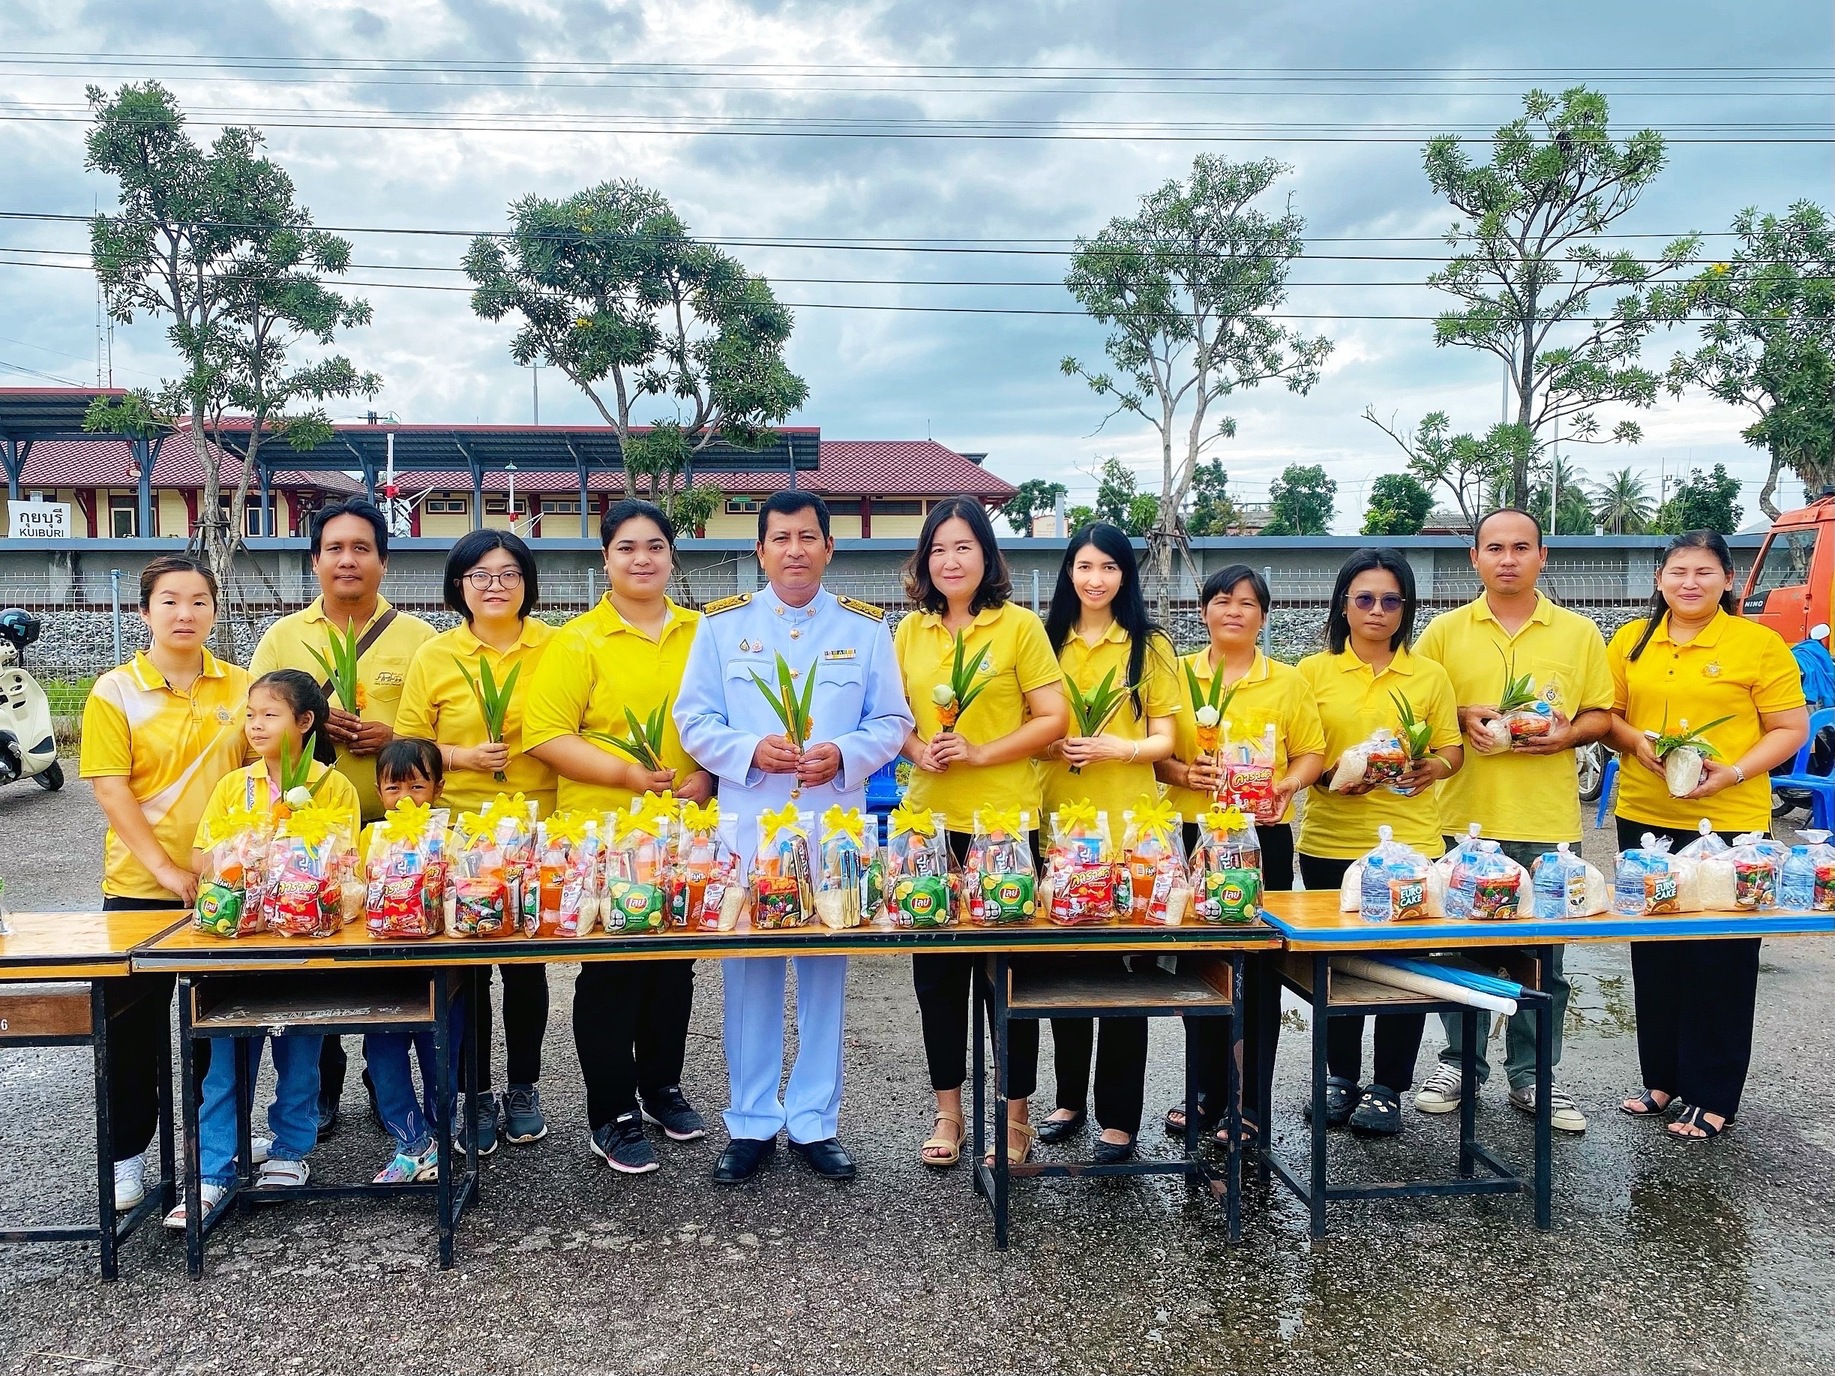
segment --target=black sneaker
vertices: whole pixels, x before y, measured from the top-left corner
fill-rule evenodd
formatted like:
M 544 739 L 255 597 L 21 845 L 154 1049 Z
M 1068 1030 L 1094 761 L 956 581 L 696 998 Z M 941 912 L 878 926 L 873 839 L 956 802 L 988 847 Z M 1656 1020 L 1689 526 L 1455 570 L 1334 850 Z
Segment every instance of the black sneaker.
M 512 1144 L 528 1144 L 545 1137 L 548 1130 L 540 1105 L 539 1093 L 535 1085 L 521 1085 L 512 1084 L 508 1088 L 504 1098 L 503 1126 L 504 1134 Z
M 1355 1082 L 1334 1076 L 1328 1076 L 1325 1097 L 1325 1114 L 1327 1126 L 1331 1128 L 1342 1127 L 1350 1119 L 1357 1104 L 1361 1092 Z M 1312 1103 L 1309 1099 L 1303 1106 L 1303 1118 L 1310 1123 L 1313 1116 Z
M 668 1138 L 680 1142 L 697 1140 L 706 1137 L 706 1126 L 702 1118 L 689 1104 L 678 1085 L 669 1085 L 642 1099 L 642 1116 L 644 1121 L 661 1127 Z
M 500 1123 L 500 1106 L 496 1095 L 489 1091 L 480 1091 L 477 1097 L 477 1128 L 478 1134 L 477 1153 L 480 1158 L 489 1157 L 498 1149 Z M 454 1105 L 454 1136 L 456 1147 L 463 1151 L 466 1120 L 463 1096 Z
M 653 1147 L 644 1134 L 642 1114 L 633 1109 L 592 1133 L 591 1150 L 616 1171 L 632 1175 L 648 1173 L 658 1169 L 659 1163 Z

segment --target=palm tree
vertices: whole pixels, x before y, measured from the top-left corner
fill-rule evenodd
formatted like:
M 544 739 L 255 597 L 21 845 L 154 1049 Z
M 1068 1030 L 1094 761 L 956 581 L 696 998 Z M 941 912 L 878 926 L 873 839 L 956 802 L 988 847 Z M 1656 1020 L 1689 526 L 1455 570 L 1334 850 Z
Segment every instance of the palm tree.
M 1595 523 L 1589 491 L 1590 485 L 1576 466 L 1563 458 L 1556 456 L 1551 459 L 1530 490 L 1529 512 L 1544 522 L 1549 534 L 1591 534 Z M 1551 496 L 1558 510 L 1551 512 Z M 1555 483 L 1555 492 L 1551 493 L 1551 477 Z
M 1595 487 L 1594 519 L 1606 532 L 1614 534 L 1642 533 L 1652 519 L 1653 509 L 1645 477 L 1627 467 L 1610 474 Z

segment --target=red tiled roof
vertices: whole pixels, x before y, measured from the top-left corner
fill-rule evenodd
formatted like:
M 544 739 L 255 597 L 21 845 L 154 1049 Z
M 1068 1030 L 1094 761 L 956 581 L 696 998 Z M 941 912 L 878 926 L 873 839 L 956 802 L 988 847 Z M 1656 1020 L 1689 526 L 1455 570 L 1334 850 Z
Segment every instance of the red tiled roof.
M 38 441 L 31 446 L 21 472 L 20 485 L 29 488 L 132 488 L 137 481 L 130 473 L 132 459 L 130 447 L 123 441 L 97 439 L 86 440 Z M 201 490 L 204 484 L 204 472 L 187 430 L 170 434 L 159 446 L 150 481 L 154 489 Z M 275 488 L 317 490 L 346 494 L 363 491 L 363 483 L 338 472 L 306 473 L 280 470 L 273 473 L 271 481 Z M 229 487 L 240 480 L 241 459 L 230 452 L 221 459 L 220 482 Z

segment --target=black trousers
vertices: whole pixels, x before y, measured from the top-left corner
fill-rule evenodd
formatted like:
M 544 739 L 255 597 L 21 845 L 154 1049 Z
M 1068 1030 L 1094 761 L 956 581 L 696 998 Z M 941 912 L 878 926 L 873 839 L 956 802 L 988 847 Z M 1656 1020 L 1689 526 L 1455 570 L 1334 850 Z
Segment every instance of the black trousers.
M 646 1096 L 681 1082 L 693 996 L 693 959 L 583 962 L 574 990 L 573 1033 L 587 1095 L 587 1114 L 593 1132 L 638 1107 L 639 1094 Z
M 512 1085 L 534 1085 L 540 1077 L 542 1047 L 549 1014 L 547 967 L 543 964 L 495 966 L 501 980 L 508 1083 Z M 492 1076 L 490 1049 L 494 1030 L 488 974 L 483 980 L 472 1037 L 463 1043 L 459 1075 L 463 1080 L 465 1057 L 478 1050 L 480 1088 L 490 1089 Z M 348 1058 L 341 1038 L 328 1036 L 323 1039 L 320 1061 L 320 1099 L 335 1104 L 340 1101 L 347 1072 Z
M 1418 1054 L 1425 1030 L 1425 1014 L 1397 1014 L 1378 1015 L 1375 1019 L 1373 1069 L 1369 1085 L 1385 1087 L 1399 1097 L 1412 1086 Z M 1327 1020 L 1327 1058 L 1329 1075 L 1360 1085 L 1364 1017 L 1340 1016 Z M 1300 873 L 1308 890 L 1336 891 L 1353 861 L 1299 854 Z
M 1098 1040 L 1093 1018 L 1052 1019 L 1057 1108 L 1083 1113 L 1089 1091 L 1092 1045 L 1095 1053 L 1093 1098 L 1096 1122 L 1103 1128 L 1138 1135 L 1142 1116 L 1148 1048 L 1148 1020 L 1143 1017 L 1103 1017 Z M 1125 957 L 1081 956 L 1073 958 L 1081 970 L 1112 972 L 1126 968 Z
M 143 1154 L 150 1147 L 158 1124 L 158 1039 L 170 1036 L 172 1024 L 161 1017 L 170 1010 L 177 975 L 166 973 L 140 973 L 107 980 L 108 1005 L 122 1011 L 110 1017 L 107 1095 L 116 1160 L 125 1160 Z M 104 895 L 104 911 L 157 911 L 179 906 L 174 899 L 140 899 Z M 196 1065 L 200 1085 L 208 1070 L 211 1040 L 205 1039 L 198 1047 Z
M 1643 1085 L 1728 1119 L 1737 1115 L 1751 1058 L 1761 941 L 1754 939 L 1632 942 L 1631 946 L 1637 1040 Z M 1676 849 L 1696 839 L 1697 833 L 1650 826 L 1616 818 L 1620 849 L 1636 845 L 1645 832 L 1669 838 Z
M 912 972 L 931 1084 L 935 1092 L 961 1088 L 967 1079 L 967 1046 L 974 973 L 983 957 L 971 954 L 941 953 L 913 955 Z M 1035 1093 L 1040 1034 L 1037 1020 L 1016 1020 L 1009 1023 L 1009 1078 L 1006 1091 L 1009 1098 L 1024 1099 Z M 947 837 L 953 857 L 958 865 L 964 863 L 971 838 L 968 833 L 949 831 Z M 1035 864 L 1039 855 L 1037 831 L 1028 836 Z
M 1241 1076 L 1242 1114 L 1250 1124 L 1267 1124 L 1280 1026 L 1281 988 L 1275 954 L 1250 952 L 1244 957 L 1243 1020 L 1243 1066 L 1254 1070 Z M 1230 1051 L 1229 1032 L 1221 1019 L 1200 1018 L 1187 1021 L 1198 1088 L 1208 1116 L 1221 1114 L 1226 1069 L 1224 1058 Z M 1262 873 L 1266 891 L 1292 890 L 1294 879 L 1294 845 L 1291 825 L 1258 826 L 1257 832 L 1262 848 Z M 1185 824 L 1185 842 L 1188 855 L 1196 848 L 1199 828 L 1195 822 Z

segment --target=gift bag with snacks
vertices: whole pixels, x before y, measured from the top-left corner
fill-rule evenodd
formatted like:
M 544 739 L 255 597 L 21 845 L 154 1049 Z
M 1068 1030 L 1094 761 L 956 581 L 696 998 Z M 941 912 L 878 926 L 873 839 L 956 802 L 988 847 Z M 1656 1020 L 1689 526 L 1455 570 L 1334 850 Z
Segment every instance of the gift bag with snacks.
M 1117 866 L 1107 814 L 1086 801 L 1063 806 L 1051 816 L 1047 861 L 1048 917 L 1057 925 L 1085 925 L 1112 921 L 1119 913 L 1126 913 L 1132 900 L 1128 888 L 1117 883 Z
M 1194 914 L 1200 922 L 1216 925 L 1238 925 L 1256 921 L 1261 916 L 1262 878 L 1259 866 L 1259 847 L 1254 841 L 1253 825 L 1238 808 L 1214 808 L 1199 819 L 1199 842 L 1190 867 Z
M 270 819 L 258 813 L 239 809 L 230 813 L 213 829 L 193 910 L 195 928 L 213 935 L 234 938 L 263 931 L 262 894 L 273 831 Z
M 1730 845 L 1713 831 L 1711 822 L 1705 818 L 1698 821 L 1698 836 L 1675 852 L 1675 860 L 1691 867 L 1700 909 L 1707 911 L 1731 911 L 1735 908 L 1737 883 Z
M 899 806 L 888 817 L 883 917 L 891 926 L 907 928 L 932 928 L 953 925 L 956 915 L 952 902 L 951 859 L 942 815 Z
M 729 931 L 736 928 L 745 903 L 745 890 L 738 877 L 738 862 L 727 821 L 721 817 L 717 798 L 704 804 L 687 803 L 682 806 L 674 853 L 674 865 L 668 886 L 670 904 L 667 924 L 674 930 Z
M 1739 835 L 1725 857 L 1731 864 L 1734 876 L 1734 910 L 1761 911 L 1778 906 L 1778 891 L 1782 865 L 1789 849 L 1760 832 Z
M 1531 903 L 1534 917 L 1541 919 L 1579 918 L 1606 913 L 1610 906 L 1610 890 L 1602 872 L 1579 856 L 1572 854 L 1568 843 L 1562 841 L 1556 849 L 1540 856 L 1531 868 Z
M 1694 859 L 1670 854 L 1670 840 L 1645 833 L 1639 846 L 1627 849 L 1619 854 L 1615 868 L 1612 911 L 1619 916 L 1660 915 L 1702 910 L 1698 872 L 1700 867 Z
M 284 936 L 323 937 L 333 935 L 344 926 L 342 881 L 354 843 L 343 814 L 311 805 L 299 808 L 279 824 L 269 852 L 269 928 Z
M 960 879 L 964 919 L 974 925 L 991 926 L 1032 921 L 1038 911 L 1037 877 L 1028 834 L 1033 817 L 1025 811 L 978 810 L 974 815 L 972 836 Z
M 820 867 L 815 888 L 815 910 L 823 926 L 839 930 L 861 926 L 873 909 L 867 894 L 871 886 L 876 900 L 879 887 L 874 873 L 877 860 L 877 820 L 863 815 L 859 808 L 843 809 L 835 804 L 821 815 Z
M 1253 819 L 1239 807 L 1219 804 L 1195 819 L 1198 827 L 1198 847 L 1193 859 L 1215 872 L 1230 869 L 1252 869 L 1259 872 L 1261 865 L 1261 848 Z
M 1334 769 L 1329 784 L 1330 791 L 1341 791 L 1365 783 L 1380 785 L 1392 784 L 1401 778 L 1410 760 L 1409 750 L 1396 730 L 1385 727 L 1373 732 L 1369 738 L 1346 749 Z
M 1445 903 L 1446 915 L 1451 918 L 1477 920 L 1512 920 L 1521 915 L 1518 908 L 1532 908 L 1533 904 L 1524 902 L 1529 893 L 1529 875 L 1518 863 L 1502 853 L 1498 841 L 1481 840 L 1462 851 L 1452 868 L 1447 885 Z
M 445 908 L 445 929 L 448 936 L 484 939 L 515 936 L 526 922 L 523 894 L 534 846 L 524 816 L 510 809 L 488 809 L 484 812 L 461 815 L 454 827 L 450 851 L 450 875 Z
M 418 804 L 406 798 L 370 829 L 365 865 L 366 890 L 363 916 L 369 934 L 376 939 L 422 939 L 438 935 L 443 928 L 448 880 L 448 811 Z
M 758 842 L 748 880 L 754 930 L 775 930 L 801 927 L 816 919 L 809 836 L 814 820 L 813 814 L 799 811 L 793 802 L 776 811 L 763 813 L 758 819 Z
M 604 851 L 600 817 L 592 814 L 573 811 L 555 813 L 537 824 L 534 842 L 537 898 L 534 920 L 525 920 L 525 934 L 542 937 L 573 937 L 589 935 L 598 924 L 602 899 Z
M 1129 888 L 1129 911 L 1134 917 L 1158 925 L 1180 925 L 1191 905 L 1192 891 L 1184 850 L 1181 818 L 1169 801 L 1143 797 L 1124 815 L 1123 868 Z
M 663 930 L 667 924 L 670 901 L 667 886 L 675 869 L 671 844 L 676 826 L 672 799 L 666 804 L 648 795 L 633 802 L 629 811 L 611 816 L 617 832 L 606 860 L 606 876 L 601 907 L 603 926 L 608 934 L 647 934 Z
M 1260 735 L 1237 736 L 1230 731 L 1230 723 L 1226 722 L 1224 743 L 1221 752 L 1223 762 L 1220 801 L 1238 808 L 1252 819 L 1265 823 L 1279 822 L 1282 809 L 1275 789 L 1276 731 L 1273 723 L 1267 724 Z
M 1340 909 L 1357 912 L 1367 921 L 1411 921 L 1445 916 L 1445 892 L 1438 879 L 1438 873 L 1423 854 L 1394 839 L 1390 826 L 1379 827 L 1379 843 L 1347 871 L 1341 890 Z

